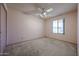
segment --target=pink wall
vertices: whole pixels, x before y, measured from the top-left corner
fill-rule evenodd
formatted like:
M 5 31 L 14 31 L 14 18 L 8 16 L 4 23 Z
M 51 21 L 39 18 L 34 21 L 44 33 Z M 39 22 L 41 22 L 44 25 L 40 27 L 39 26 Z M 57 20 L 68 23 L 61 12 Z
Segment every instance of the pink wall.
M 52 38 L 59 39 L 57 40 L 62 40 L 74 43 L 76 43 L 77 37 L 77 12 L 75 11 L 71 11 L 73 12 L 66 13 L 62 15 L 55 17 L 54 17 L 51 19 L 49 19 L 45 21 L 46 25 L 45 28 L 46 26 L 46 31 L 45 29 L 46 33 L 46 36 Z M 54 34 L 52 31 L 52 20 L 55 19 L 60 19 L 63 18 L 65 19 L 65 34 L 63 35 L 58 34 Z
M 8 9 L 8 21 L 7 25 L 8 23 L 7 27 L 8 26 L 7 30 L 8 34 L 8 44 L 16 43 L 19 42 L 33 39 L 41 37 L 45 36 L 44 35 L 44 21 L 41 19 L 35 16 L 23 14 L 23 13 L 15 9 L 9 8 Z

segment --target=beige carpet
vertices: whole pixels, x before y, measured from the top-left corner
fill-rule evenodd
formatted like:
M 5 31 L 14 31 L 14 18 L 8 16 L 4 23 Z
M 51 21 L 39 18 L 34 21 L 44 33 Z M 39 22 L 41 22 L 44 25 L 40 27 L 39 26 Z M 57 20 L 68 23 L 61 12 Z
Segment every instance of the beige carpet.
M 13 55 L 18 56 L 16 55 L 25 56 L 75 56 L 76 54 L 76 45 L 65 42 L 53 39 L 45 38 L 40 38 L 42 39 L 33 40 L 25 42 L 18 44 L 10 46 L 8 46 L 6 50 L 8 52 L 8 56 L 9 55 L 15 56 Z

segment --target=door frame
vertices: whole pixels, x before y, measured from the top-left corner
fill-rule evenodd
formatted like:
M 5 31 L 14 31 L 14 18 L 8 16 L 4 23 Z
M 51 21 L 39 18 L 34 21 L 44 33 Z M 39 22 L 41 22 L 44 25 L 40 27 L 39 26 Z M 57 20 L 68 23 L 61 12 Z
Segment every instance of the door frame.
M 2 5 L 3 9 L 4 8 L 6 15 L 6 42 L 5 45 L 6 43 L 5 47 L 7 47 L 7 6 L 4 2 Z
M 2 6 L 4 10 L 6 15 L 6 37 L 5 46 L 6 49 L 7 45 L 7 7 L 5 3 L 1 3 L 0 6 L 0 22 L 1 20 L 1 8 Z M 0 27 L 0 50 L 1 48 L 0 52 L 2 52 L 1 43 L 1 24 Z

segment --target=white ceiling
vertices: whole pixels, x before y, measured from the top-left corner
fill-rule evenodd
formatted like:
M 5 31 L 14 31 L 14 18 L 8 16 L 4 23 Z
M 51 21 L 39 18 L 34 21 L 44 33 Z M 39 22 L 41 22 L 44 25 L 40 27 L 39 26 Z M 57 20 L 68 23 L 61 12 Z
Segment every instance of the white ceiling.
M 49 8 L 53 8 L 54 10 L 47 15 L 54 17 L 52 16 L 57 16 L 57 15 L 65 13 L 70 11 L 77 10 L 77 4 L 75 3 L 35 3 L 37 4 L 31 3 L 25 3 L 21 4 L 23 3 L 11 4 L 12 3 L 8 4 L 7 3 L 8 7 L 14 8 L 22 12 L 32 12 L 33 13 L 38 12 L 37 9 L 38 8 L 43 8 L 48 9 Z M 36 11 L 33 11 L 34 10 Z

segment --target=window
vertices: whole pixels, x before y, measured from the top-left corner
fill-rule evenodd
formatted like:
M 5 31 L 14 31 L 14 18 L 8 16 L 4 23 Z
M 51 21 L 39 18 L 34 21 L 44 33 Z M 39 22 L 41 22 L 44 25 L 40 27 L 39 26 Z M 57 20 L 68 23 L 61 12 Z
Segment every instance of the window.
M 64 34 L 64 19 L 60 19 L 58 20 L 54 20 L 53 23 L 53 33 L 57 33 Z

